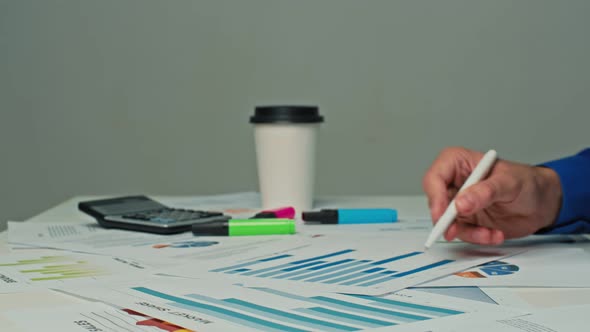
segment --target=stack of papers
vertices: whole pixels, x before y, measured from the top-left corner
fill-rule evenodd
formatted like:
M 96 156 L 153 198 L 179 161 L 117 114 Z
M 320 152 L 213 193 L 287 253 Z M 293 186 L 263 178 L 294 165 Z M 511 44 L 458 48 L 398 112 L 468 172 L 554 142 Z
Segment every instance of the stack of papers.
M 22 305 L 0 306 L 0 320 L 13 331 L 34 331 L 48 329 L 58 331 L 362 331 L 456 331 L 469 330 L 485 321 L 490 331 L 555 331 L 567 331 L 578 315 L 590 307 L 582 305 L 567 311 L 562 307 L 541 309 L 532 305 L 525 305 L 526 299 L 505 291 L 509 287 L 590 287 L 585 271 L 590 271 L 590 261 L 585 247 L 588 241 L 582 237 L 533 237 L 508 243 L 499 247 L 482 247 L 459 243 L 439 243 L 426 253 L 422 246 L 431 222 L 424 220 L 406 220 L 392 226 L 377 225 L 357 230 L 343 226 L 300 227 L 297 235 L 237 237 L 194 237 L 191 233 L 167 236 L 101 228 L 85 221 L 58 221 L 43 223 L 8 223 L 8 249 L 0 254 L 0 297 L 17 296 Z M 260 201 L 256 194 L 247 193 L 212 197 L 190 198 L 166 202 L 170 205 L 204 209 L 220 209 L 237 215 L 255 212 Z M 492 300 L 487 303 L 437 294 L 426 288 L 480 287 Z M 548 321 L 543 318 L 549 314 L 544 310 L 555 310 L 561 319 Z M 39 302 L 38 298 L 50 298 L 55 295 L 55 301 Z

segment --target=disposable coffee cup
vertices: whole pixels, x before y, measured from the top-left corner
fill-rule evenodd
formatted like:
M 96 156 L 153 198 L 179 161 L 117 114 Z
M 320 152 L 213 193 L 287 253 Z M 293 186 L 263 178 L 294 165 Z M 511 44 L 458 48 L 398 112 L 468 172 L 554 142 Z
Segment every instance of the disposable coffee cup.
M 267 209 L 288 206 L 294 207 L 298 213 L 312 208 L 314 195 L 316 151 L 317 138 L 320 125 L 324 120 L 316 106 L 260 106 L 255 108 L 255 113 L 249 120 L 254 126 L 254 131 L 259 185 L 262 201 L 262 208 Z

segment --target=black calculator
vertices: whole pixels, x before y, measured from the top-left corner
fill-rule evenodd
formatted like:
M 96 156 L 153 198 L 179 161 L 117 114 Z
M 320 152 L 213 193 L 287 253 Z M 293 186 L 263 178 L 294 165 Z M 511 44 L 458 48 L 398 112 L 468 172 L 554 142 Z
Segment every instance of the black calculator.
M 161 234 L 171 234 L 190 231 L 193 224 L 198 223 L 220 220 L 227 220 L 231 218 L 219 212 L 172 208 L 142 195 L 136 196 L 129 196 L 98 200 L 79 202 L 78 209 L 94 217 L 100 225 L 106 228 L 117 228 Z

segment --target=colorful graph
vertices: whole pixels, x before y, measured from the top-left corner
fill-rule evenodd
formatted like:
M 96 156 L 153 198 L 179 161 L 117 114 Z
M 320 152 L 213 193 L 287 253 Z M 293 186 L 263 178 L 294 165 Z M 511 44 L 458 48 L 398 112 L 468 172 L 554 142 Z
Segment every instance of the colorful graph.
M 24 267 L 34 265 L 41 265 L 40 267 L 19 269 L 18 271 L 28 277 L 30 281 L 40 281 L 57 280 L 77 278 L 99 276 L 109 274 L 108 272 L 98 267 L 94 266 L 83 260 L 76 260 L 67 256 L 43 256 L 38 259 L 19 260 L 13 263 L 8 263 L 0 264 L 0 267 Z
M 400 261 L 421 255 L 423 252 L 411 252 L 383 259 L 375 260 L 342 257 L 355 252 L 355 249 L 347 249 L 318 256 L 301 259 L 293 260 L 294 256 L 287 254 L 278 255 L 221 268 L 210 270 L 210 272 L 216 272 L 263 278 L 279 279 L 340 285 L 366 287 L 375 286 L 393 279 L 409 276 L 453 262 L 447 259 L 401 271 L 392 270 L 387 268 L 387 264 Z M 279 262 L 271 266 L 267 263 L 272 261 Z M 257 268 L 261 264 L 266 267 Z
M 477 266 L 477 270 L 472 270 L 455 273 L 456 276 L 467 278 L 485 278 L 497 276 L 510 275 L 515 273 L 521 269 L 516 265 L 515 265 L 500 261 L 493 261 Z
M 277 303 L 297 303 L 297 307 L 287 309 L 275 307 L 263 301 L 250 301 L 239 297 L 240 291 L 235 297 L 221 298 L 194 293 L 177 296 L 146 287 L 133 287 L 135 291 L 161 299 L 165 300 L 167 305 L 206 315 L 241 326 L 266 331 L 289 331 L 293 332 L 308 331 L 358 331 L 372 328 L 392 326 L 428 320 L 435 318 L 461 314 L 465 312 L 451 309 L 364 295 L 314 296 L 304 296 L 268 288 L 249 288 L 245 289 L 264 293 L 268 296 L 272 296 Z
M 122 309 L 122 311 L 132 316 L 136 316 L 141 317 L 146 319 L 138 321 L 135 324 L 139 326 L 147 326 L 155 328 L 163 331 L 172 332 L 196 332 L 182 327 L 156 318 L 151 317 L 130 309 Z

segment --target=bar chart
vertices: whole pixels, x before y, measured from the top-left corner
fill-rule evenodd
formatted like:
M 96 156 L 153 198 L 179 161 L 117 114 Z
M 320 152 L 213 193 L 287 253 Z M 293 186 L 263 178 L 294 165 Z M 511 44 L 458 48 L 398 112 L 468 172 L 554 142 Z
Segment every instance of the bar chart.
M 12 263 L 6 263 L 0 264 L 0 268 L 5 267 L 12 267 L 17 269 L 19 273 L 27 277 L 29 281 L 36 282 L 40 281 L 59 280 L 97 276 L 109 274 L 108 272 L 83 260 L 76 260 L 66 256 L 42 256 L 38 258 L 18 260 Z
M 139 261 L 120 257 L 115 257 L 78 253 L 71 253 L 61 252 L 56 255 L 46 251 L 35 252 L 17 253 L 7 256 L 0 256 L 0 293 L 4 292 L 8 293 L 20 291 L 35 287 L 51 285 L 57 287 L 68 285 L 79 285 L 99 280 L 119 279 L 121 275 L 130 276 L 134 274 L 143 275 L 152 268 Z
M 224 324 L 228 328 L 238 326 L 257 330 L 298 332 L 305 331 L 360 331 L 373 328 L 402 325 L 466 313 L 464 311 L 436 306 L 419 304 L 402 300 L 362 295 L 331 294 L 327 295 L 303 295 L 264 287 L 258 288 L 246 288 L 236 291 L 234 296 L 223 296 L 211 294 L 206 291 L 200 292 L 195 291 L 180 295 L 153 287 L 132 287 L 132 291 L 162 300 L 165 305 L 182 309 L 200 315 L 207 315 L 217 320 L 213 323 Z
M 345 249 L 309 257 L 301 257 L 306 255 L 281 254 L 209 270 L 211 272 L 271 279 L 298 281 L 313 283 L 329 284 L 346 286 L 369 287 L 374 287 L 392 280 L 415 275 L 454 262 L 454 260 L 446 259 L 435 260 L 423 257 L 423 251 L 413 251 L 376 259 L 364 259 L 358 255 L 355 249 Z

